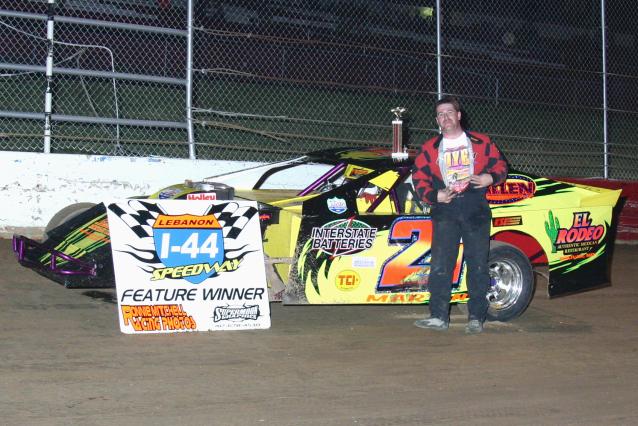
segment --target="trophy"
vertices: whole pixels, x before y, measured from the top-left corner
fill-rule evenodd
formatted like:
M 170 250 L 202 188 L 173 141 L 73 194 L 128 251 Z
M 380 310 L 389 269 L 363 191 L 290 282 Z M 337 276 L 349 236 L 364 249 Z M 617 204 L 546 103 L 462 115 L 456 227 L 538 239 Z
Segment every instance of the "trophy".
M 392 122 L 393 136 L 392 142 L 393 146 L 391 156 L 394 162 L 400 162 L 408 159 L 408 154 L 407 149 L 403 145 L 403 124 L 402 115 L 407 109 L 403 107 L 397 107 L 390 110 L 393 114 L 394 112 L 395 118 Z

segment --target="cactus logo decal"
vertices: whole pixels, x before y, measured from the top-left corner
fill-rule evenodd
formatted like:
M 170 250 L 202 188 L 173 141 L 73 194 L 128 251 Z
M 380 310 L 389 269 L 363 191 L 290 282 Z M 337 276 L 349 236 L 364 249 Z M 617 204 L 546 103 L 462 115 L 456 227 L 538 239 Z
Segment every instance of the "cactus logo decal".
M 553 213 L 550 209 L 549 213 L 549 217 L 548 221 L 545 221 L 545 229 L 547 234 L 549 238 L 552 243 L 552 253 L 556 253 L 556 240 L 558 232 L 560 228 L 560 223 L 558 219 L 553 216 Z
M 562 228 L 558 218 L 554 216 L 550 209 L 547 222 L 545 220 L 545 229 L 548 236 L 552 242 L 552 253 L 556 253 L 559 249 L 565 254 L 588 252 L 598 245 L 599 242 L 605 233 L 605 229 L 604 225 L 593 225 L 590 216 L 590 212 L 574 212 L 572 224 L 569 228 Z

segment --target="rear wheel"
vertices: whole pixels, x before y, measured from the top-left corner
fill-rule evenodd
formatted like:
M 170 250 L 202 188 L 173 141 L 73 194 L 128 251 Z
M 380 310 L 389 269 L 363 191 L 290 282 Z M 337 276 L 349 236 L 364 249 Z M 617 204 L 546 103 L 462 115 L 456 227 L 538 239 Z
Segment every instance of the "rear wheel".
M 527 256 L 514 246 L 500 242 L 492 242 L 489 257 L 489 270 L 491 282 L 487 297 L 490 303 L 487 318 L 492 321 L 509 321 L 519 316 L 527 309 L 534 295 L 534 277 L 532 267 Z
M 62 209 L 55 214 L 48 223 L 45 229 L 45 234 L 48 236 L 52 230 L 64 223 L 79 215 L 89 209 L 97 205 L 93 203 L 84 202 L 86 203 L 79 203 L 70 205 Z

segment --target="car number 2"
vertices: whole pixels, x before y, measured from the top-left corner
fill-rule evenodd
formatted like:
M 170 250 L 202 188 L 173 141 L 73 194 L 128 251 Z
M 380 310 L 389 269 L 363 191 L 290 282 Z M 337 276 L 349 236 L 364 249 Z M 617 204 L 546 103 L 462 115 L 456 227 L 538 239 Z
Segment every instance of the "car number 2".
M 379 280 L 376 290 L 381 292 L 413 291 L 418 290 L 425 291 L 425 286 L 429 280 L 432 236 L 432 223 L 430 219 L 422 217 L 408 217 L 396 219 L 392 224 L 389 233 L 388 244 L 403 246 L 398 252 L 386 260 L 381 269 Z M 463 254 L 463 244 L 460 244 L 459 252 L 453 273 L 452 286 L 456 288 L 460 284 Z

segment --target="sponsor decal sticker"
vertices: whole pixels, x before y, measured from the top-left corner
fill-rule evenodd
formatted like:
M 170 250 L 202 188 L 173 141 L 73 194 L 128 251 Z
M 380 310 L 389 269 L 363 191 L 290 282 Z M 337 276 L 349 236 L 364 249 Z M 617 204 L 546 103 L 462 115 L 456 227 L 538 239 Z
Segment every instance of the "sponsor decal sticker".
M 589 252 L 599 244 L 605 233 L 605 227 L 602 225 L 592 225 L 592 221 L 590 217 L 590 212 L 586 211 L 582 212 L 574 212 L 572 224 L 569 228 L 565 228 L 561 227 L 559 219 L 553 215 L 553 211 L 549 210 L 548 219 L 545 223 L 546 232 L 552 243 L 554 253 L 559 250 L 568 255 L 578 253 Z
M 225 306 L 227 307 L 219 306 L 214 309 L 213 320 L 216 323 L 222 321 L 238 322 L 251 321 L 256 321 L 260 315 L 259 305 L 253 305 L 249 306 L 233 307 Z
M 190 193 L 188 194 L 187 195 L 187 200 L 216 200 L 217 198 L 217 194 L 215 193 Z
M 519 226 L 523 224 L 522 216 L 509 216 L 505 217 L 497 217 L 492 219 L 492 227 L 496 227 Z
M 368 303 L 423 303 L 429 300 L 429 293 L 422 292 L 424 293 L 408 293 L 386 294 L 368 294 L 366 301 Z
M 340 214 L 344 213 L 347 209 L 347 205 L 345 200 L 341 198 L 333 197 L 335 198 L 329 198 L 327 201 L 327 205 L 329 210 L 334 213 L 339 214 Z
M 367 175 L 373 171 L 373 169 L 371 169 L 359 166 L 352 165 L 348 165 L 344 174 L 346 178 L 353 179 L 355 179 L 361 176 Z
M 376 259 L 373 257 L 366 257 L 354 256 L 356 257 L 352 257 L 352 266 L 358 268 L 372 268 L 376 267 Z
M 486 195 L 487 199 L 490 204 L 501 205 L 515 203 L 533 197 L 536 190 L 536 185 L 534 181 L 527 176 L 510 174 L 505 182 L 501 184 L 488 187 Z
M 182 189 L 178 188 L 173 188 L 171 189 L 167 189 L 160 192 L 158 196 L 159 199 L 171 199 L 175 197 L 177 195 L 182 192 Z
M 424 303 L 429 301 L 430 296 L 428 292 L 422 292 L 420 293 L 408 293 L 386 294 L 368 294 L 366 301 L 368 303 L 382 303 L 393 304 L 397 303 L 401 304 L 408 303 Z M 451 302 L 465 302 L 469 299 L 469 295 L 464 292 L 460 292 L 451 294 Z
M 193 330 L 197 328 L 197 324 L 194 318 L 185 311 L 183 305 L 171 304 L 167 305 L 122 305 L 120 306 L 124 326 L 131 326 L 135 332 L 156 332 L 165 330 L 168 331 L 182 331 Z
M 337 220 L 325 224 L 321 227 L 313 227 L 311 234 L 311 248 L 321 251 L 332 256 L 350 255 L 364 251 L 372 247 L 377 232 L 377 228 L 372 228 L 365 222 L 352 218 L 347 219 Z
M 359 285 L 361 280 L 359 275 L 356 271 L 350 270 L 343 270 L 336 275 L 335 282 L 335 286 L 340 290 L 346 291 L 350 291 L 356 289 Z

